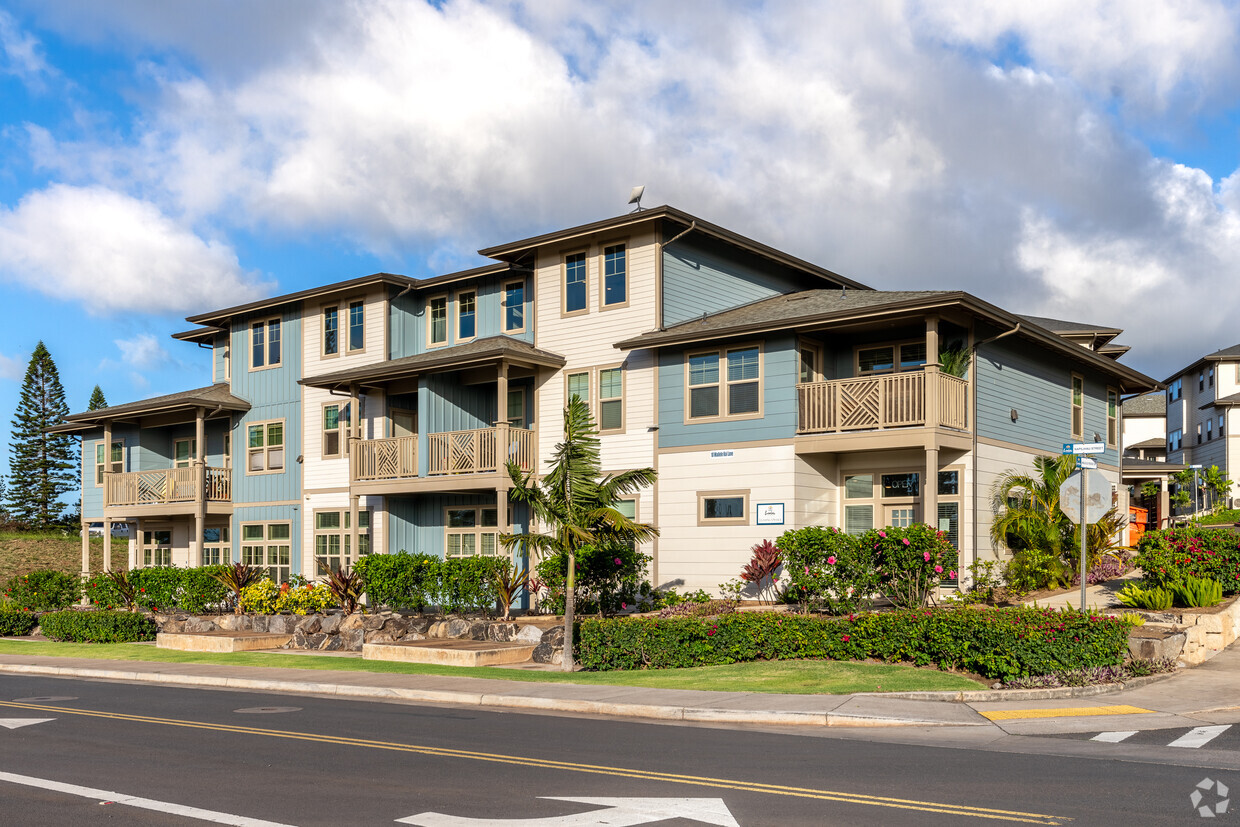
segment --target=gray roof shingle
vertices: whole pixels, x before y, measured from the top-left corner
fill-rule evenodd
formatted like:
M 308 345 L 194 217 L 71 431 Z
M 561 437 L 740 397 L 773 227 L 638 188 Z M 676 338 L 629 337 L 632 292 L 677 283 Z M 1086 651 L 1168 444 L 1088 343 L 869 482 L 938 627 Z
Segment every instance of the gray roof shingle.
M 383 382 L 396 378 L 443 369 L 453 369 L 503 359 L 561 368 L 567 361 L 558 354 L 537 348 L 524 341 L 507 336 L 492 336 L 452 347 L 442 348 L 414 355 L 330 373 L 304 377 L 298 383 L 314 387 L 337 387 L 354 383 Z
M 1146 417 L 1161 416 L 1166 417 L 1166 398 L 1164 392 L 1150 392 L 1145 394 L 1125 399 L 1122 404 L 1122 409 L 1124 417 Z

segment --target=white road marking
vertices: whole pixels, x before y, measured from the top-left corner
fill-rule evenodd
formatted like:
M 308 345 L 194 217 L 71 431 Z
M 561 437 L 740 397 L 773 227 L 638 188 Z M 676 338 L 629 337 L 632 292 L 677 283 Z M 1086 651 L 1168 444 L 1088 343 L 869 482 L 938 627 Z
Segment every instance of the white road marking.
M 739 827 L 722 799 L 698 798 L 585 798 L 549 797 L 549 799 L 598 805 L 607 808 L 564 816 L 526 819 L 468 818 L 433 812 L 427 812 L 396 820 L 396 822 L 424 827 L 481 827 L 486 824 L 495 827 L 585 827 L 589 825 L 607 825 L 611 827 L 627 827 L 673 819 L 682 819 L 701 822 L 722 827 Z
M 1200 727 L 1193 729 L 1181 737 L 1171 742 L 1166 746 L 1186 748 L 1199 748 L 1208 743 L 1221 734 L 1231 728 L 1229 724 L 1216 726 Z
M 149 799 L 103 790 L 4 772 L 0 772 L 1 781 L 74 795 L 138 808 L 188 817 L 210 822 L 238 827 L 293 827 L 284 824 Z
M 1111 743 L 1119 743 L 1134 735 L 1139 731 L 1113 731 L 1111 732 L 1101 732 L 1090 740 Z
M 0 726 L 10 730 L 31 725 L 56 720 L 53 718 L 0 718 Z

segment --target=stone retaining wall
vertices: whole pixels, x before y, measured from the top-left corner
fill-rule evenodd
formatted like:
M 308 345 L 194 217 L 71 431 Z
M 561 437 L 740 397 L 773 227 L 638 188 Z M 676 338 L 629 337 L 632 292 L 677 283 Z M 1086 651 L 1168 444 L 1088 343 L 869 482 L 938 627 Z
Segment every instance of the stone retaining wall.
M 1240 638 L 1240 598 L 1231 597 L 1215 608 L 1193 610 L 1173 610 L 1165 612 L 1139 611 L 1147 620 L 1145 625 L 1134 629 L 1129 642 L 1130 650 L 1135 657 L 1170 657 L 1189 665 L 1197 665 L 1207 660 Z
M 256 632 L 293 635 L 293 640 L 284 648 L 329 651 L 361 651 L 363 643 L 386 643 L 434 639 L 454 639 L 527 642 L 536 645 L 534 661 L 546 663 L 561 663 L 563 628 L 549 627 L 549 619 L 541 618 L 536 622 L 500 621 L 459 617 L 407 616 L 389 611 L 371 614 L 279 615 L 217 615 L 155 614 L 155 620 L 160 632 L 190 634 L 223 631 Z

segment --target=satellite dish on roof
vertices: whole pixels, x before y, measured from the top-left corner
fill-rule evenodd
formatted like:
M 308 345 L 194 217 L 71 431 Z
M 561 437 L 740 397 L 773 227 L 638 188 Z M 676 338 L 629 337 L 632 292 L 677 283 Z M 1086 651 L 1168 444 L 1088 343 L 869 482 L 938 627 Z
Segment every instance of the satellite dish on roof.
M 640 211 L 642 208 L 640 203 L 644 193 L 644 185 L 632 187 L 629 198 L 628 203 L 637 205 L 634 212 Z

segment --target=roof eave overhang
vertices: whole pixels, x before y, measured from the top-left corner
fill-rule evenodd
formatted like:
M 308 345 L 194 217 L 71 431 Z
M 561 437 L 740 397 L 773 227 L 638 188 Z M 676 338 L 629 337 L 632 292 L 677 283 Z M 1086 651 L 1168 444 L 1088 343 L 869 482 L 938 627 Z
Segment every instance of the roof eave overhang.
M 197 342 L 210 341 L 219 335 L 225 332 L 223 328 L 212 326 L 208 326 L 172 334 L 172 338 L 179 341 Z
M 445 369 L 465 369 L 495 363 L 505 359 L 511 362 L 561 369 L 567 362 L 563 357 L 515 352 L 504 348 L 461 356 L 457 356 L 382 369 L 378 367 L 361 375 L 345 372 L 305 377 L 297 381 L 301 385 L 323 389 L 338 389 L 355 385 L 359 387 L 376 386 Z
M 247 412 L 251 406 L 242 400 L 231 402 L 203 398 L 179 400 L 175 403 L 144 408 L 139 408 L 109 413 L 107 408 L 69 415 L 64 423 L 55 427 L 74 426 L 78 431 L 102 426 L 106 422 L 130 421 L 145 417 L 182 411 L 189 412 L 202 408 L 208 409 L 208 418 L 221 411 L 238 412 Z
M 192 316 L 185 318 L 189 323 L 207 326 L 214 326 L 218 323 L 225 322 L 235 316 L 274 308 L 284 305 L 358 289 L 378 284 L 388 284 L 396 286 L 416 286 L 419 282 L 415 278 L 386 273 L 377 273 L 350 280 L 307 290 L 282 295 Z

